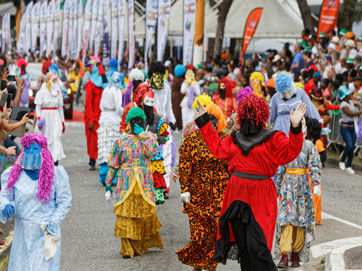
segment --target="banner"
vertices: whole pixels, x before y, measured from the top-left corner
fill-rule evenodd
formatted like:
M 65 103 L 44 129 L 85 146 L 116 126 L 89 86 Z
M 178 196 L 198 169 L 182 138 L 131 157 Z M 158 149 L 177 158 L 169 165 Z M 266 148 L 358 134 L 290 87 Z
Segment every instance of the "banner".
M 10 24 L 10 15 L 11 14 L 7 13 L 3 15 L 2 22 L 2 43 L 1 45 L 3 54 L 7 50 L 11 50 L 11 43 Z
M 77 50 L 76 48 L 77 55 L 79 54 L 82 48 L 82 38 L 83 20 L 83 11 L 82 0 L 77 0 L 77 37 Z
M 7 47 L 9 51 L 12 50 L 12 46 L 11 31 L 11 22 L 10 13 L 8 13 L 7 16 L 7 22 L 6 20 L 7 26 L 6 31 L 7 37 L 6 39 L 7 43 Z
M 47 9 L 47 41 L 46 52 L 46 56 L 47 58 L 50 54 L 53 48 L 53 44 L 54 38 L 53 40 L 54 24 L 54 4 L 55 6 L 54 0 L 53 0 L 49 2 Z
M 32 22 L 31 26 L 32 36 L 32 45 L 33 51 L 35 51 L 37 46 L 37 39 L 39 36 L 39 32 L 40 12 L 40 7 L 41 3 L 39 2 L 37 2 L 37 3 L 33 5 L 32 12 Z
M 262 14 L 263 8 L 255 8 L 250 12 L 246 22 L 243 35 L 243 39 L 242 50 L 240 54 L 240 56 L 241 58 L 244 54 L 255 32 L 259 22 L 260 18 Z
M 110 55 L 112 59 L 115 59 L 117 56 L 117 50 L 118 30 L 118 0 L 111 0 L 111 53 Z
M 147 72 L 148 70 L 148 63 L 149 49 L 154 40 L 156 25 L 157 21 L 158 5 L 158 0 L 147 0 L 146 5 L 146 34 L 144 53 L 145 68 Z
M 196 6 L 196 0 L 184 0 L 183 26 L 183 65 L 185 65 L 192 64 L 193 52 L 193 47 L 195 28 Z
M 27 7 L 26 10 L 26 53 L 29 53 L 29 49 L 30 51 L 32 48 L 32 36 L 31 31 L 32 33 L 32 14 L 33 2 L 30 2 Z
M 98 12 L 97 21 L 94 39 L 95 40 L 94 55 L 99 56 L 99 52 L 100 44 L 102 36 L 103 30 L 103 16 L 105 1 L 103 0 L 98 0 L 99 4 L 98 5 Z
M 69 54 L 69 39 L 68 41 L 69 35 L 69 24 L 70 8 L 71 4 L 70 1 L 72 0 L 65 0 L 63 11 L 63 24 L 62 43 L 62 48 L 61 54 L 63 58 L 65 57 L 69 58 L 68 52 Z
M 26 13 L 24 13 L 21 19 L 20 24 L 20 29 L 19 38 L 17 44 L 17 51 L 19 54 L 23 54 L 27 51 L 25 49 L 26 43 L 26 39 L 25 41 L 26 35 Z
M 129 57 L 128 64 L 128 70 L 130 70 L 133 68 L 135 60 L 135 48 L 134 29 L 134 0 L 128 0 L 128 46 Z
M 92 4 L 93 6 L 92 0 L 88 0 L 85 7 L 85 13 L 83 30 L 82 47 L 82 57 L 84 61 L 84 57 L 85 58 L 88 46 L 90 34 L 91 21 L 92 15 Z
M 70 0 L 70 6 L 69 25 L 69 33 L 68 38 L 69 42 L 69 55 L 70 59 L 75 59 L 77 56 L 77 17 L 77 0 Z
M 55 53 L 58 48 L 58 40 L 60 28 L 60 1 L 62 0 L 55 0 L 54 11 L 54 28 L 53 39 L 54 47 L 54 51 Z
M 46 25 L 47 21 L 47 1 L 43 1 L 40 8 L 40 49 L 39 53 L 41 57 L 42 56 L 46 48 L 46 39 L 47 29 Z
M 317 37 L 317 41 L 319 41 L 319 34 L 323 32 L 325 33 L 327 37 L 329 37 L 331 33 L 331 31 L 335 29 L 336 27 L 338 16 L 340 0 L 324 0 L 321 7 L 319 21 Z
M 119 63 L 121 63 L 123 55 L 124 45 L 124 28 L 125 10 L 125 5 L 124 0 L 119 0 L 118 5 L 118 26 L 119 40 L 118 55 L 118 59 Z
M 92 14 L 91 27 L 90 40 L 89 49 L 94 56 L 94 43 L 95 35 L 97 27 L 98 15 L 99 4 L 99 0 L 94 0 L 92 6 Z
M 169 19 L 171 3 L 171 0 L 159 0 L 158 5 L 158 12 L 157 33 L 157 60 L 159 61 L 163 61 L 164 54 L 167 43 L 168 37 L 168 31 Z
M 104 26 L 103 33 L 103 38 L 102 57 L 103 62 L 102 60 L 104 66 L 108 66 L 110 61 L 110 43 L 109 39 L 110 25 L 111 13 L 111 9 L 109 5 L 109 1 L 107 0 L 103 0 L 105 1 L 104 5 L 103 14 L 103 28 Z

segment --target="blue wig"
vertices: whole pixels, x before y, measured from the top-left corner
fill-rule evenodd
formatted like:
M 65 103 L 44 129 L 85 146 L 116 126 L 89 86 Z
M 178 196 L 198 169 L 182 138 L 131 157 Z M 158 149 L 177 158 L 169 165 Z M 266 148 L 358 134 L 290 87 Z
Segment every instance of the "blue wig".
M 283 73 L 278 74 L 275 80 L 275 88 L 279 93 L 283 93 L 287 91 L 292 89 L 294 83 L 292 78 L 290 74 L 286 72 L 281 72 Z
M 178 64 L 174 69 L 175 76 L 178 77 L 183 77 L 186 71 L 186 67 L 180 64 Z

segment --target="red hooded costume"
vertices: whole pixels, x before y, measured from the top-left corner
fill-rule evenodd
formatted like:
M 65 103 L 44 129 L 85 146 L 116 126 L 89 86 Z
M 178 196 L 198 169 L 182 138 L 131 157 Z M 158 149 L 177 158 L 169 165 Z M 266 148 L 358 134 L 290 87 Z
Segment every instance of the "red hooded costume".
M 230 78 L 226 77 L 223 78 L 219 80 L 218 88 L 216 93 L 213 97 L 212 100 L 215 104 L 219 106 L 222 111 L 223 112 L 226 119 L 230 117 L 232 113 L 232 112 L 236 112 L 238 108 L 237 104 L 236 99 L 233 94 L 232 91 L 236 86 L 236 84 Z M 221 99 L 219 92 L 221 83 L 225 85 L 226 93 L 225 99 Z

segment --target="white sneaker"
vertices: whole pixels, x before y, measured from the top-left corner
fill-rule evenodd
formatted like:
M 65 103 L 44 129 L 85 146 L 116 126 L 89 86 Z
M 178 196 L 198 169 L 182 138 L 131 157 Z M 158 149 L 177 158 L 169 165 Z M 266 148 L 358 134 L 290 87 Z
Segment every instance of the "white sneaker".
M 339 168 L 344 171 L 345 169 L 346 171 L 346 167 L 344 162 L 339 162 Z
M 355 175 L 355 171 L 350 167 L 348 167 L 347 169 L 346 167 L 346 172 L 353 175 L 354 173 Z

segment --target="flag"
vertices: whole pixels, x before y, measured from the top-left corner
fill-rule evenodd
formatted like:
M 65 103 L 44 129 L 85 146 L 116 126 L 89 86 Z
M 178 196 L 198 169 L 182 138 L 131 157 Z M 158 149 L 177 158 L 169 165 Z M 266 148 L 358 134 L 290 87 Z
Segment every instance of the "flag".
M 77 51 L 76 49 L 77 54 L 79 54 L 82 48 L 82 38 L 83 20 L 83 13 L 82 0 L 77 0 Z
M 192 63 L 193 51 L 193 47 L 195 28 L 196 6 L 196 0 L 184 0 L 183 26 L 183 65 L 193 64 Z
M 123 55 L 123 50 L 124 50 L 123 46 L 124 42 L 124 28 L 125 10 L 125 5 L 124 0 L 119 0 L 118 5 L 118 28 L 119 40 L 118 55 L 118 59 L 119 63 L 121 63 Z
M 39 53 L 41 57 L 42 56 L 46 48 L 46 43 L 47 27 L 47 1 L 43 1 L 40 8 L 40 49 Z
M 262 14 L 263 8 L 254 8 L 249 14 L 248 18 L 247 18 L 244 30 L 243 37 L 242 52 L 241 50 L 240 57 L 242 57 L 243 56 L 255 32 Z
M 54 14 L 55 6 L 54 8 L 55 3 L 54 0 L 53 0 L 49 2 L 47 9 L 47 41 L 46 52 L 46 56 L 47 58 L 50 54 L 53 48 L 53 44 L 54 38 L 53 40 L 54 28 Z
M 29 49 L 30 51 L 32 48 L 32 27 L 32 14 L 33 2 L 30 2 L 27 7 L 26 10 L 26 53 L 29 53 Z
M 2 18 L 1 36 L 1 48 L 2 53 L 4 53 L 6 49 L 6 35 L 5 31 L 6 33 L 5 27 L 6 29 L 6 15 L 8 14 L 4 14 Z
M 338 16 L 340 0 L 324 0 L 321 7 L 319 21 L 317 37 L 317 40 L 319 40 L 319 34 L 323 32 L 325 33 L 327 37 L 329 37 L 332 31 L 336 28 Z
M 26 52 L 25 48 L 26 44 L 25 38 L 26 38 L 25 32 L 26 34 L 26 13 L 24 13 L 21 19 L 20 23 L 19 38 L 17 44 L 17 51 L 19 54 L 23 54 Z
M 68 37 L 69 41 L 69 55 L 71 59 L 75 59 L 77 56 L 77 17 L 77 0 L 71 0 L 70 3 L 70 8 L 69 27 L 69 33 Z
M 111 9 L 109 5 L 109 1 L 108 0 L 104 0 L 105 2 L 104 8 L 103 11 L 103 28 L 104 26 L 103 34 L 103 38 L 102 57 L 104 67 L 109 65 L 110 57 L 110 46 L 109 39 L 110 23 L 111 13 Z
M 54 11 L 54 33 L 53 37 L 54 43 L 54 51 L 55 53 L 58 48 L 58 41 L 60 26 L 60 1 L 62 0 L 55 0 Z
M 62 48 L 61 54 L 63 58 L 65 58 L 63 57 L 69 58 L 69 20 L 71 3 L 69 2 L 72 0 L 65 0 L 64 6 L 63 9 L 63 24 L 62 43 Z
M 117 51 L 118 31 L 118 1 L 120 0 L 110 0 L 112 1 L 111 4 L 111 58 L 114 59 L 117 57 Z
M 11 30 L 10 19 L 10 15 L 8 12 L 7 19 L 7 44 L 8 50 L 11 50 L 12 48 Z
M 157 36 L 157 59 L 158 61 L 162 61 L 164 56 L 165 49 L 167 44 L 168 36 L 168 31 L 169 19 L 171 4 L 171 0 L 159 0 L 158 5 L 158 9 Z
M 99 0 L 98 9 L 97 23 L 96 25 L 95 36 L 94 38 L 95 42 L 94 55 L 99 56 L 99 52 L 100 44 L 102 36 L 103 30 L 103 19 L 104 15 L 103 14 L 105 2 L 104 0 Z
M 154 40 L 156 25 L 157 21 L 158 5 L 158 0 L 147 0 L 146 5 L 146 36 L 144 52 L 145 69 L 148 70 L 148 60 L 149 50 L 150 46 Z
M 128 12 L 129 10 L 128 17 L 129 21 L 128 22 L 128 49 L 129 55 L 128 64 L 128 68 L 129 70 L 132 69 L 135 61 L 135 48 L 134 29 L 134 0 L 128 0 Z
M 37 39 L 39 36 L 39 30 L 40 12 L 40 7 L 41 3 L 39 2 L 38 2 L 33 5 L 32 14 L 32 23 L 31 27 L 32 35 L 32 47 L 35 52 L 37 44 Z
M 99 4 L 99 0 L 94 0 L 92 6 L 92 16 L 91 25 L 90 40 L 89 49 L 95 56 L 94 47 L 95 33 L 96 33 L 98 17 Z
M 82 47 L 82 57 L 84 61 L 84 57 L 85 58 L 88 46 L 90 35 L 90 31 L 92 15 L 92 7 L 93 5 L 92 0 L 88 0 L 85 7 L 85 13 L 83 30 Z

